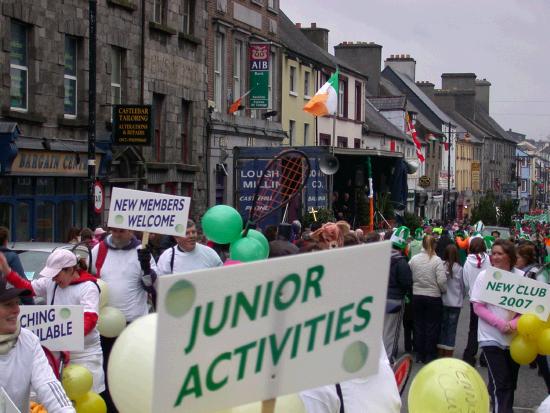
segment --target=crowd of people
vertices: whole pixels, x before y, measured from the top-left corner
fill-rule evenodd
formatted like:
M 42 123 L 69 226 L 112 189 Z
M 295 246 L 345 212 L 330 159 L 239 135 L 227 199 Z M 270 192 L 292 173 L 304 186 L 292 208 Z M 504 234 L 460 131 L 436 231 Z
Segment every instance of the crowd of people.
M 430 223 L 418 228 L 398 227 L 392 230 L 363 233 L 360 228 L 353 230 L 345 220 L 321 224 L 316 222 L 309 228 L 303 228 L 299 221 L 267 227 L 263 231 L 270 244 L 270 258 L 388 240 L 392 246 L 386 306 L 379 373 L 374 376 L 303 392 L 301 396 L 309 412 L 339 412 L 349 394 L 342 396 L 342 391 L 351 393 L 350 411 L 400 412 L 401 402 L 391 368 L 399 350 L 400 334 L 404 335 L 404 350 L 416 354 L 417 363 L 427 363 L 439 357 L 461 356 L 454 353 L 458 319 L 465 300 L 469 300 L 470 314 L 468 342 L 461 359 L 476 367 L 480 348 L 479 364 L 488 368 L 488 386 L 494 413 L 512 412 L 519 367 L 510 356 L 509 346 L 512 334 L 517 328 L 517 314 L 484 302 L 480 297 L 480 279 L 490 265 L 516 274 L 547 282 L 543 265 L 546 261 L 545 228 L 529 235 L 521 230 L 510 239 L 502 239 L 497 230 L 487 237 L 482 234 L 482 223 L 472 227 L 449 224 L 447 228 Z M 90 250 L 90 259 L 80 260 L 69 249 L 57 249 L 49 256 L 40 278 L 28 282 L 16 254 L 7 249 L 8 229 L 0 229 L 0 382 L 22 411 L 27 411 L 31 384 L 38 400 L 44 404 L 50 413 L 74 411 L 54 373 L 45 369 L 44 358 L 37 338 L 17 323 L 19 304 L 31 304 L 33 295 L 43 297 L 49 305 L 82 305 L 84 309 L 84 351 L 71 353 L 72 362 L 86 367 L 93 374 L 93 389 L 103 397 L 110 413 L 117 411 L 110 394 L 106 371 L 115 338 L 101 336 L 97 328 L 100 296 L 99 277 L 109 286 L 109 305 L 122 311 L 128 324 L 155 310 L 155 283 L 159 276 L 230 264 L 228 245 L 218 245 L 205 239 L 198 225 L 189 219 L 185 236 L 174 237 L 151 234 L 146 246 L 131 230 L 117 228 L 73 231 L 68 242 L 86 245 Z M 550 393 L 550 375 L 546 357 L 538 356 L 536 363 Z M 14 376 L 22 359 L 34 363 L 31 370 Z

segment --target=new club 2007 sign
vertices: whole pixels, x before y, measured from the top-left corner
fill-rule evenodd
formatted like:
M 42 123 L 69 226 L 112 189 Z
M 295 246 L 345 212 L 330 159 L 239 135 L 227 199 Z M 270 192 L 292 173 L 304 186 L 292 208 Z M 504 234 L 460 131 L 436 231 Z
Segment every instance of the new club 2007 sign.
M 158 314 L 153 402 L 155 412 L 211 412 L 255 401 L 271 399 L 278 396 L 375 373 L 378 368 L 390 257 L 390 244 L 385 242 L 211 269 L 176 275 L 159 277 Z

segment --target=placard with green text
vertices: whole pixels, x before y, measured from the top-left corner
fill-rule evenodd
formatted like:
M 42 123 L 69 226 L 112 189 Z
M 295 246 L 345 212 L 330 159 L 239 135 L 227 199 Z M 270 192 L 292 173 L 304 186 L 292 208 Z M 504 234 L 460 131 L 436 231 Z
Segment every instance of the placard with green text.
M 349 247 L 205 270 L 160 277 L 157 303 L 158 319 L 155 359 L 153 411 L 166 412 L 211 412 L 358 377 L 364 377 L 377 372 L 380 353 L 390 259 L 390 242 L 372 244 Z
M 532 313 L 538 316 L 541 320 L 546 321 L 550 314 L 550 285 L 500 269 L 493 267 L 489 267 L 486 271 L 482 279 L 480 299 L 483 301 L 521 314 Z

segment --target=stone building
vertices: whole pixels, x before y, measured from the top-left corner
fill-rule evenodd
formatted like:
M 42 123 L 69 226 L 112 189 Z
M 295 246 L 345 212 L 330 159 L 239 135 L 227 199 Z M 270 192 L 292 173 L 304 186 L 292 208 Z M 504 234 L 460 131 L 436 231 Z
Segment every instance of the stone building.
M 97 4 L 96 89 L 96 128 L 98 173 L 109 195 L 111 186 L 117 186 L 193 197 L 192 215 L 202 211 L 206 205 L 205 177 L 206 89 L 205 41 L 206 35 L 206 2 L 199 0 L 99 0 Z M 86 226 L 86 161 L 87 157 L 89 45 L 88 2 L 74 0 L 57 1 L 3 0 L 0 12 L 0 38 L 3 46 L 0 52 L 0 123 L 7 125 L 0 128 L 0 148 L 9 148 L 12 157 L 0 157 L 3 164 L 0 180 L 0 224 L 10 225 L 13 239 L 22 240 L 64 241 L 67 228 Z M 151 146 L 128 146 L 114 145 L 111 137 L 113 104 L 152 104 L 153 130 Z M 107 221 L 105 212 L 100 221 Z

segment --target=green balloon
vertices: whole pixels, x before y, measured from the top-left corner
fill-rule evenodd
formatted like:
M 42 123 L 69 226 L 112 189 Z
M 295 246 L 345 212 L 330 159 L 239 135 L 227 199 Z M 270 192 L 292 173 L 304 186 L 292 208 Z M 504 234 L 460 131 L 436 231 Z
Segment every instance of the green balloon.
M 253 238 L 245 237 L 246 238 L 241 238 L 234 242 L 230 246 L 230 259 L 244 262 L 248 262 L 265 259 L 265 254 L 264 249 L 260 242 Z
M 242 217 L 236 209 L 226 205 L 216 205 L 216 206 L 209 208 L 201 220 L 203 230 L 207 238 L 218 244 L 228 244 L 240 238 L 243 227 Z
M 269 246 L 269 242 L 265 236 L 259 231 L 252 229 L 250 229 L 247 234 L 247 237 L 257 240 L 261 245 L 264 249 L 264 254 L 262 258 L 267 258 L 269 255 L 270 248 Z

